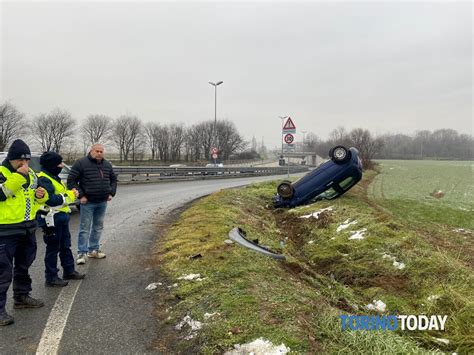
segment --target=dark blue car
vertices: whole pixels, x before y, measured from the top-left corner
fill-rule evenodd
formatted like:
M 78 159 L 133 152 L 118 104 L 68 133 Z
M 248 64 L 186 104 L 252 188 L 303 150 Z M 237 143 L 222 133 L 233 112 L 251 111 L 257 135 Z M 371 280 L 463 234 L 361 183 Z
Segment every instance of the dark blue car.
M 289 181 L 284 181 L 278 185 L 276 196 L 273 198 L 275 207 L 293 207 L 324 199 L 329 200 L 337 198 L 346 192 L 361 180 L 362 176 L 362 163 L 359 157 L 359 153 L 357 149 L 353 147 L 349 149 L 343 146 L 336 146 L 330 150 L 329 155 L 331 159 L 318 167 L 293 183 Z

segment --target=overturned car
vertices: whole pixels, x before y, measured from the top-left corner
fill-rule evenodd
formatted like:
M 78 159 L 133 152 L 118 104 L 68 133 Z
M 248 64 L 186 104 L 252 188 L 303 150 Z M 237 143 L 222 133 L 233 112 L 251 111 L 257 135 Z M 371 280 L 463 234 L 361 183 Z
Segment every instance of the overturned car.
M 359 153 L 357 149 L 353 147 L 349 149 L 343 146 L 336 146 L 330 150 L 329 155 L 331 159 L 318 167 L 293 183 L 289 181 L 284 181 L 280 183 L 277 189 L 277 194 L 273 197 L 274 207 L 293 207 L 324 199 L 329 200 L 337 198 L 346 192 L 361 180 L 362 176 L 362 163 L 359 157 Z

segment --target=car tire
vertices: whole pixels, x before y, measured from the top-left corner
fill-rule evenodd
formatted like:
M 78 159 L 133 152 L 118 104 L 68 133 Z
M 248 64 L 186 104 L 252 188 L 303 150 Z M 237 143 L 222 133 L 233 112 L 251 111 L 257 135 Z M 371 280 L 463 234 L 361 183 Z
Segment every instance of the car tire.
M 336 146 L 330 150 L 329 155 L 332 161 L 339 164 L 344 163 L 350 159 L 351 157 L 351 153 L 346 147 L 342 146 Z
M 284 181 L 278 185 L 277 191 L 280 196 L 284 199 L 290 199 L 293 197 L 294 193 L 294 188 L 291 183 L 291 182 L 286 180 Z

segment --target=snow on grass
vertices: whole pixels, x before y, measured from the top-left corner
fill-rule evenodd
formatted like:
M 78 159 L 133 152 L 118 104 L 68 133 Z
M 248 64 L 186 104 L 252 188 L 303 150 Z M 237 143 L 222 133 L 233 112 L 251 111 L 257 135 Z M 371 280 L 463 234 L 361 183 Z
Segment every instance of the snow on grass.
M 326 211 L 334 211 L 333 206 L 329 206 L 331 207 L 324 208 L 314 212 L 307 215 L 300 216 L 299 218 L 308 218 L 312 217 L 318 219 L 319 219 L 320 214 Z
M 191 340 L 197 335 L 197 331 L 201 329 L 203 324 L 203 323 L 192 319 L 189 315 L 186 315 L 181 322 L 176 325 L 175 328 L 177 330 L 181 330 L 187 325 L 190 329 L 190 333 L 183 339 L 187 340 Z
M 189 275 L 184 275 L 180 277 L 178 277 L 178 280 L 185 280 L 192 281 L 192 280 L 201 281 L 205 279 L 200 277 L 202 276 L 199 274 L 187 274 Z
M 260 355 L 273 355 L 286 354 L 291 350 L 283 344 L 276 346 L 271 342 L 262 338 L 259 338 L 250 343 L 242 344 L 235 344 L 234 349 L 229 351 L 225 352 L 225 355 L 245 355 L 249 354 Z
M 185 325 L 188 325 L 191 329 L 192 331 L 196 331 L 201 329 L 202 327 L 202 323 L 198 321 L 193 320 L 189 315 L 186 315 L 180 323 L 175 326 L 176 331 L 177 330 L 181 330 Z
M 204 315 L 204 319 L 207 320 L 212 317 L 216 315 L 220 315 L 219 314 L 218 312 L 215 312 L 211 313 L 205 313 Z
M 405 264 L 402 262 L 400 262 L 396 261 L 396 257 L 385 253 L 382 256 L 383 259 L 388 259 L 392 261 L 394 267 L 400 270 L 405 268 Z
M 146 288 L 146 290 L 154 290 L 158 288 L 158 286 L 160 286 L 163 284 L 160 282 L 156 282 L 149 284 Z
M 351 222 L 350 223 L 350 219 L 347 219 L 347 220 L 337 227 L 336 232 L 338 233 L 343 230 L 346 229 L 352 225 L 359 223 L 355 220 Z
M 366 228 L 363 228 L 359 230 L 354 232 L 353 233 L 349 238 L 349 240 L 360 240 L 365 239 L 364 235 L 367 230 Z
M 386 304 L 380 300 L 373 300 L 373 303 L 367 305 L 364 307 L 368 310 L 374 310 L 378 312 L 382 313 L 386 311 Z

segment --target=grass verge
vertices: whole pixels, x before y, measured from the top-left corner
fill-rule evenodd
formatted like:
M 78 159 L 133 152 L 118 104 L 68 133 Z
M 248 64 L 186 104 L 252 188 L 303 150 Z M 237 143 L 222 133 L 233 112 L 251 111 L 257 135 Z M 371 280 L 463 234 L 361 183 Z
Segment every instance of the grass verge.
M 262 336 L 277 345 L 283 343 L 294 352 L 351 352 L 356 353 L 379 352 L 396 353 L 438 351 L 456 351 L 460 353 L 474 351 L 472 321 L 473 313 L 472 235 L 452 231 L 454 226 L 446 223 L 412 224 L 394 206 L 382 205 L 367 196 L 367 190 L 376 173 L 368 172 L 361 183 L 341 198 L 289 210 L 274 210 L 268 205 L 276 188 L 276 182 L 251 185 L 240 189 L 224 190 L 198 201 L 182 214 L 160 241 L 156 251 L 156 261 L 169 280 L 168 302 L 162 305 L 161 313 L 169 326 L 174 328 L 186 315 L 204 325 L 197 332 L 186 326 L 178 331 L 178 341 L 172 346 L 175 352 L 196 351 L 203 353 L 220 353 L 232 348 L 235 343 L 246 343 Z M 364 308 L 374 300 L 382 300 L 387 306 L 387 314 L 447 314 L 446 331 L 413 332 L 341 331 L 340 314 L 371 314 Z M 249 239 L 258 239 L 260 244 L 283 253 L 287 258 L 286 262 L 277 261 L 235 244 L 225 244 L 228 233 L 236 225 L 245 230 Z M 333 209 L 322 214 L 319 219 L 298 217 L 328 207 Z M 201 274 L 202 281 L 177 280 L 182 275 Z M 348 239 L 354 232 L 366 229 L 362 240 Z M 337 233 L 337 228 L 347 221 L 356 223 Z M 403 270 L 394 267 L 394 261 L 405 264 Z M 431 208 L 421 213 L 430 220 Z M 448 339 L 448 345 L 434 338 Z M 198 254 L 202 257 L 190 258 Z

